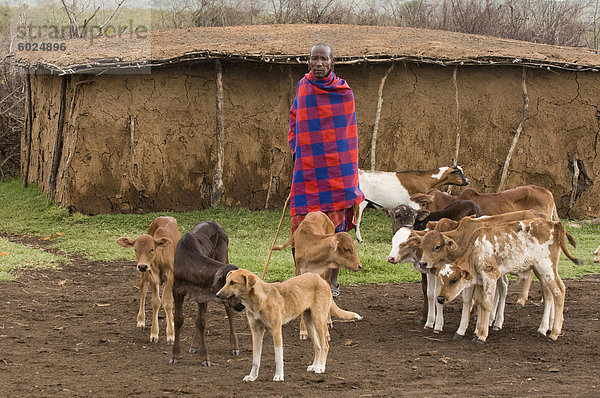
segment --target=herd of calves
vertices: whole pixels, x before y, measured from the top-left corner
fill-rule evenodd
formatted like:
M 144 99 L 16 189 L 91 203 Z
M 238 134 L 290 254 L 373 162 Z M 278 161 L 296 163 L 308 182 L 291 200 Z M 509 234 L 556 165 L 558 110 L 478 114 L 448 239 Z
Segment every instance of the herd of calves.
M 422 320 L 428 328 L 439 334 L 443 327 L 443 305 L 462 294 L 462 318 L 454 338 L 464 338 L 472 307 L 477 309 L 477 321 L 473 340 L 484 344 L 490 327 L 502 329 L 508 282 L 506 274 L 517 275 L 525 281 L 517 306 L 525 305 L 534 273 L 540 282 L 543 299 L 543 314 L 537 333 L 556 341 L 561 332 L 566 291 L 557 269 L 561 251 L 574 263 L 579 264 L 566 247 L 565 239 L 575 247 L 575 241 L 558 219 L 552 193 L 546 189 L 531 184 L 492 194 L 480 194 L 469 188 L 456 197 L 437 190 L 442 185 L 468 185 L 460 167 L 454 166 L 434 170 L 396 173 L 380 172 L 361 172 L 360 183 L 368 203 L 385 208 L 393 226 L 392 247 L 387 259 L 391 263 L 410 263 L 421 273 L 424 298 Z M 331 269 L 342 268 L 357 271 L 362 267 L 351 236 L 346 232 L 335 233 L 334 225 L 323 212 L 308 213 L 287 244 L 273 248 L 282 249 L 294 240 L 296 276 L 283 282 L 267 283 L 252 273 L 228 263 L 228 236 L 216 221 L 200 222 L 181 237 L 174 217 L 157 217 L 151 224 L 147 233 L 134 239 L 121 238 L 116 241 L 121 246 L 134 248 L 140 277 L 140 299 L 136 327 L 145 328 L 144 308 L 147 291 L 151 289 L 152 319 L 150 339 L 158 342 L 158 312 L 162 304 L 166 313 L 166 336 L 168 344 L 173 344 L 171 363 L 179 362 L 181 356 L 180 337 L 183 320 L 183 304 L 186 294 L 198 303 L 198 310 L 190 353 L 198 353 L 204 366 L 211 365 L 205 342 L 205 318 L 208 301 L 223 302 L 229 320 L 231 355 L 239 355 L 239 347 L 233 324 L 233 312 L 245 309 L 252 334 L 253 355 L 251 372 L 243 380 L 252 382 L 258 377 L 264 332 L 268 329 L 273 337 L 275 356 L 275 381 L 284 380 L 281 326 L 300 315 L 300 339 L 312 339 L 315 360 L 306 370 L 323 374 L 328 351 L 330 316 L 346 319 L 363 319 L 358 314 L 340 309 L 333 300 L 328 281 Z M 357 240 L 361 241 L 359 223 L 365 204 L 356 207 Z M 378 192 L 377 187 L 386 186 L 385 192 Z

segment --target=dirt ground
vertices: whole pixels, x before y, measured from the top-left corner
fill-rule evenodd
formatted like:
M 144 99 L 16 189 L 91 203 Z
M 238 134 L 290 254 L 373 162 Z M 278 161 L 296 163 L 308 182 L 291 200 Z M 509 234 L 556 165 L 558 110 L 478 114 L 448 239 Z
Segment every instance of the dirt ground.
M 467 340 L 453 341 L 452 336 L 459 324 L 460 300 L 448 304 L 445 310 L 446 329 L 438 335 L 424 329 L 419 321 L 421 302 L 419 285 L 412 283 L 375 285 L 343 286 L 337 304 L 364 316 L 364 320 L 356 322 L 335 322 L 331 334 L 331 346 L 325 375 L 316 375 L 305 370 L 312 360 L 312 344 L 298 340 L 298 320 L 284 326 L 285 382 L 273 382 L 274 358 L 271 336 L 266 334 L 260 378 L 252 384 L 241 381 L 251 368 L 251 338 L 244 313 L 236 314 L 236 328 L 240 341 L 241 356 L 230 357 L 225 312 L 220 304 L 209 305 L 209 334 L 207 341 L 213 367 L 201 367 L 198 357 L 187 353 L 192 334 L 195 306 L 186 300 L 186 318 L 182 335 L 185 352 L 179 365 L 170 365 L 171 346 L 165 345 L 164 318 L 160 319 L 160 343 L 149 343 L 149 330 L 140 331 L 135 328 L 138 274 L 132 262 L 100 263 L 74 259 L 74 265 L 58 270 L 22 271 L 16 281 L 0 283 L 0 389 L 4 396 L 156 396 L 179 395 L 222 397 L 347 396 L 355 397 L 448 395 L 453 396 L 595 396 L 600 383 L 598 360 L 598 343 L 600 335 L 600 275 L 577 281 L 566 281 L 567 295 L 563 334 L 556 343 L 535 335 L 541 315 L 538 285 L 534 284 L 530 300 L 524 309 L 517 311 L 514 307 L 520 285 L 510 285 L 504 330 L 490 333 L 489 341 L 483 346 Z M 147 306 L 147 323 L 151 312 Z

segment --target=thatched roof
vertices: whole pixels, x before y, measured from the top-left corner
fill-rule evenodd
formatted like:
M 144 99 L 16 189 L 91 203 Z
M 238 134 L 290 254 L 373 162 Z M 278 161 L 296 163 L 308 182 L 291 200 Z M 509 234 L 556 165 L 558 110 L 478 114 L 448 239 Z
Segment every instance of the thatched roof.
M 113 72 L 128 69 L 132 72 L 140 68 L 155 67 L 184 62 L 208 60 L 217 58 L 281 64 L 305 63 L 307 52 L 314 43 L 324 41 L 331 45 L 338 64 L 402 61 L 446 65 L 515 65 L 549 69 L 562 69 L 578 71 L 600 71 L 600 55 L 588 49 L 556 46 L 445 31 L 395 27 L 336 25 L 254 25 L 248 26 L 201 28 L 146 32 L 139 37 L 125 33 L 121 38 L 110 37 L 66 41 L 66 51 L 29 52 L 23 51 L 16 53 L 15 58 L 18 65 L 60 74 Z

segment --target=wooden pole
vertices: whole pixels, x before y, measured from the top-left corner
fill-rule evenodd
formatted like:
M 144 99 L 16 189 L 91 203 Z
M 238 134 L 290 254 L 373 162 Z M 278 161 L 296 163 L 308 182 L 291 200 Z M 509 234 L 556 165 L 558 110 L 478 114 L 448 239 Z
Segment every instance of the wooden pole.
M 381 109 L 383 101 L 383 91 L 386 80 L 390 72 L 394 69 L 395 64 L 393 61 L 382 78 L 380 84 L 378 92 L 378 100 L 376 114 L 373 128 L 373 132 L 371 146 L 371 170 L 375 170 L 375 163 L 376 159 L 375 155 L 376 151 L 376 142 L 378 131 L 378 125 L 379 125 Z
M 50 173 L 48 187 L 49 185 L 48 200 L 50 201 L 54 200 L 56 187 L 56 178 L 62 155 L 63 135 L 63 131 L 66 107 L 66 89 L 69 76 L 64 74 L 61 78 L 61 83 L 59 103 L 59 111 L 56 134 L 55 139 L 52 157 L 51 169 Z
M 23 173 L 22 177 L 23 181 L 23 185 L 25 188 L 28 184 L 28 178 L 30 163 L 31 152 L 32 130 L 32 98 L 31 79 L 30 70 L 28 67 L 26 74 L 26 116 L 24 129 L 25 149 L 25 154 L 23 162 Z
M 523 125 L 526 119 L 528 114 L 528 110 L 529 100 L 527 92 L 526 75 L 526 69 L 524 66 L 522 69 L 522 82 L 523 98 L 524 104 L 520 121 L 518 126 L 506 159 L 504 165 L 500 181 L 497 192 L 504 190 L 507 174 L 508 168 L 521 133 L 523 128 Z
M 455 96 L 456 120 L 456 134 L 455 153 L 453 161 L 453 166 L 458 166 L 458 158 L 460 149 L 461 137 L 461 126 L 460 111 L 458 90 L 457 81 L 457 74 L 458 66 L 455 66 L 453 73 L 453 84 Z M 452 190 L 452 185 L 448 185 L 447 193 L 451 194 Z
M 215 62 L 216 80 L 216 134 L 215 151 L 216 155 L 213 179 L 211 201 L 211 207 L 215 209 L 219 207 L 223 190 L 223 182 L 222 180 L 224 159 L 224 138 L 223 115 L 223 95 L 222 72 L 222 66 L 220 60 L 216 58 Z

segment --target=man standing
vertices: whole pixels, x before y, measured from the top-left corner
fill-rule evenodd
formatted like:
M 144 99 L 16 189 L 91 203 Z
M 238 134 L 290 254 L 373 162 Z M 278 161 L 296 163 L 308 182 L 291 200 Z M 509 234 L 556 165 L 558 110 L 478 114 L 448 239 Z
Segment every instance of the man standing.
M 294 161 L 294 167 L 290 207 L 292 235 L 308 212 L 322 211 L 332 220 L 337 232 L 348 231 L 354 228 L 354 207 L 365 199 L 359 188 L 358 171 L 358 144 L 354 97 L 351 89 L 345 81 L 337 77 L 333 71 L 333 51 L 326 43 L 318 43 L 311 48 L 308 64 L 310 71 L 298 83 L 296 97 L 290 111 L 290 127 L 288 140 Z M 331 287 L 334 298 L 340 293 L 337 279 L 338 269 L 331 272 Z M 292 243 L 292 255 L 294 250 Z

